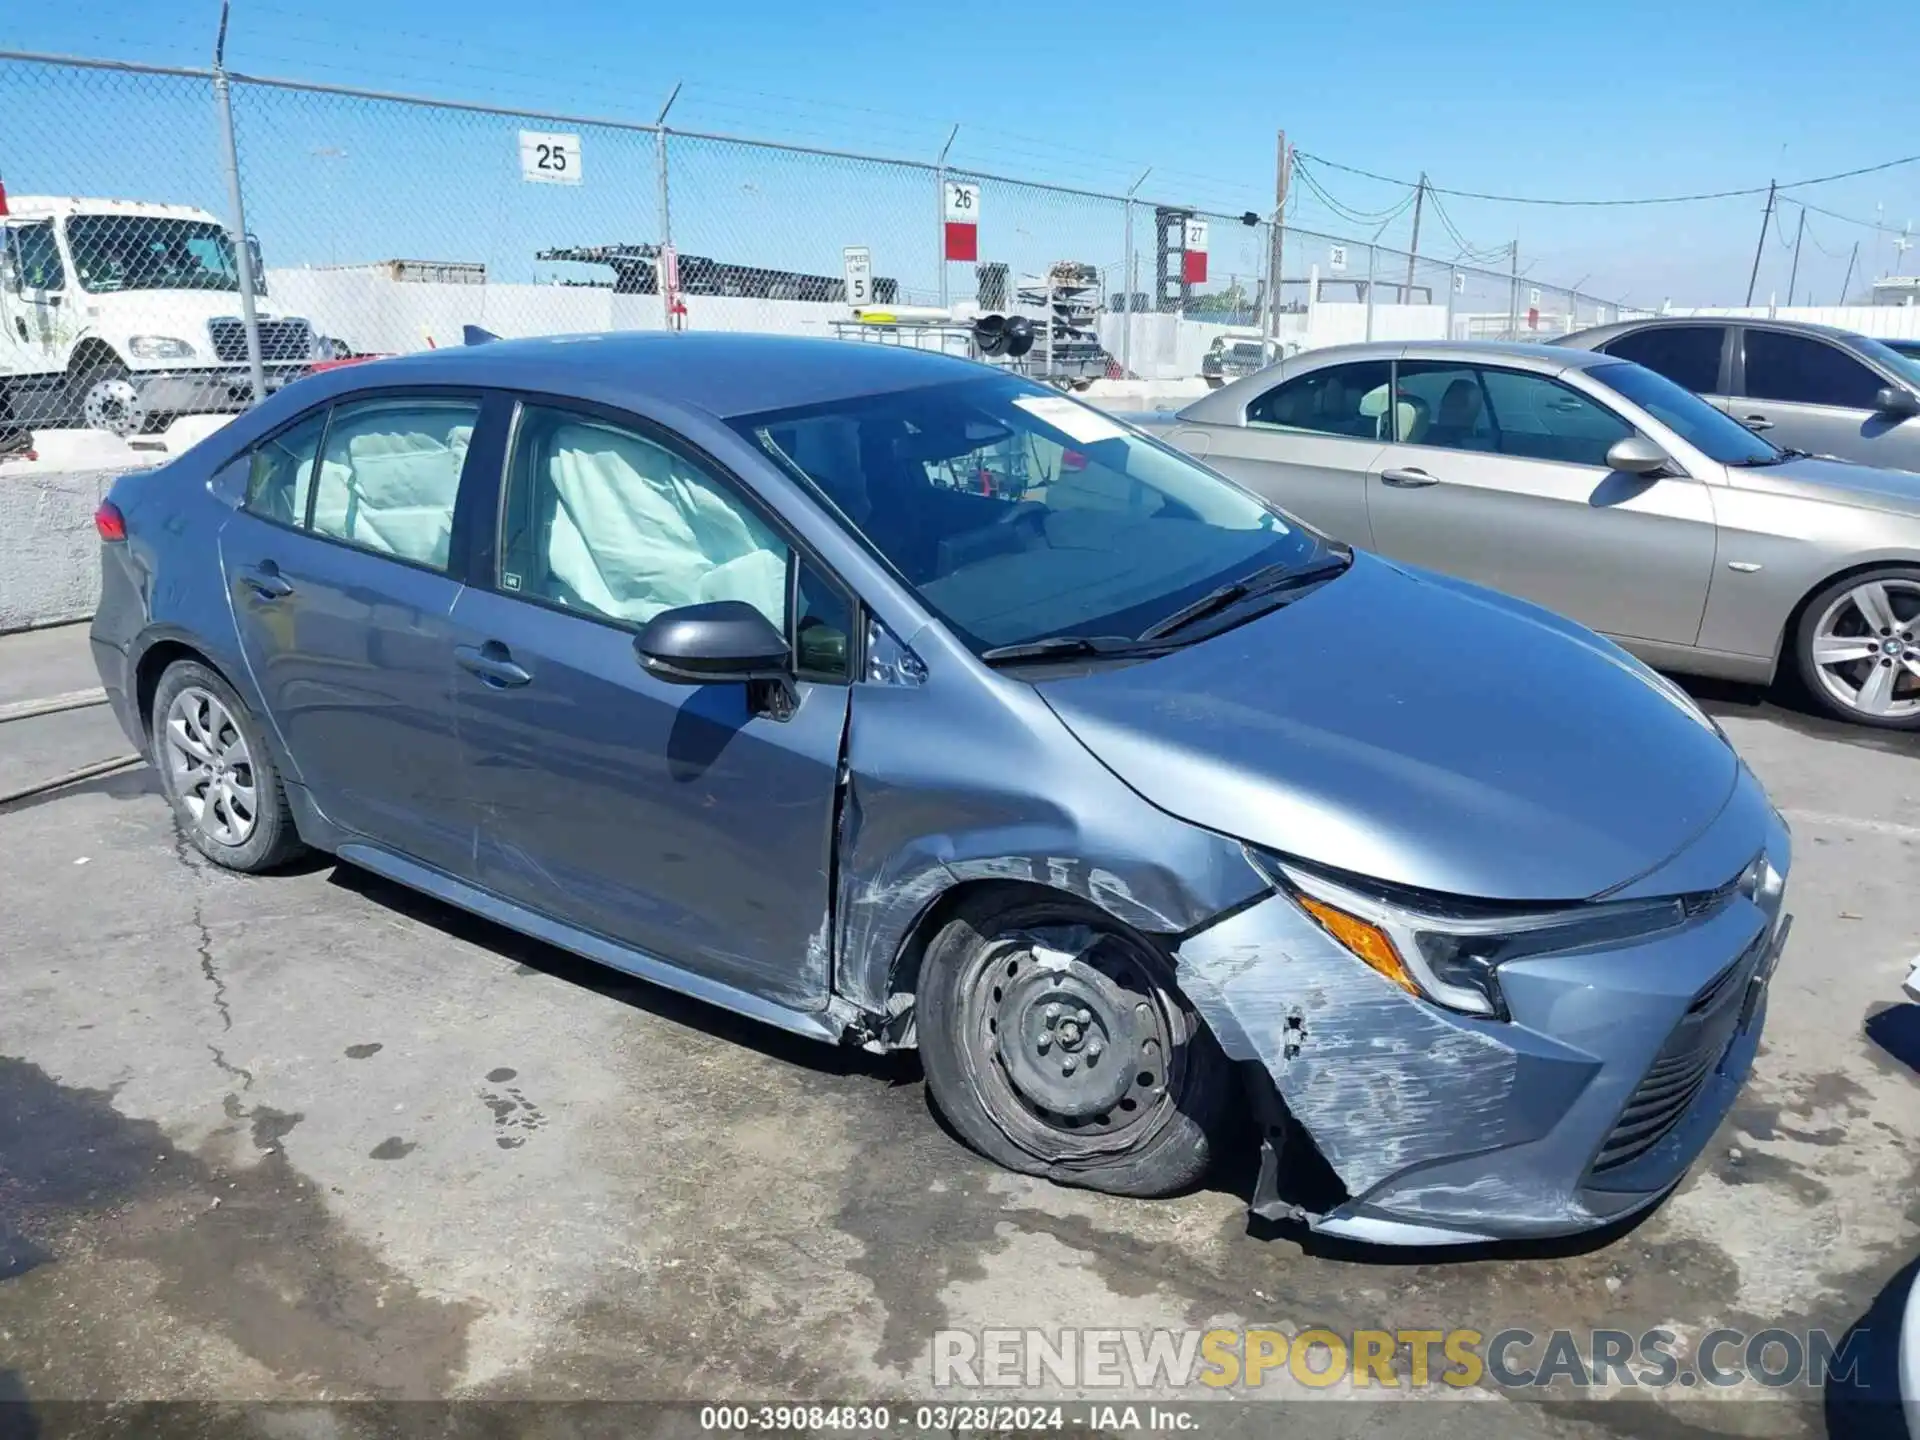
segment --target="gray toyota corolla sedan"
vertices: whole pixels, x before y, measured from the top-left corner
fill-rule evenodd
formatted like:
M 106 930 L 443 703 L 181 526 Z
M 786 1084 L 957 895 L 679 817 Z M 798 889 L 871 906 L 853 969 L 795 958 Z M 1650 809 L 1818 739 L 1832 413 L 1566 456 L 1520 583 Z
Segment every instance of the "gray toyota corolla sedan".
M 1680 386 L 1630 361 L 1579 349 L 1521 344 L 1396 342 L 1326 348 L 1293 358 L 1150 422 L 1174 444 L 1336 538 L 1532 600 L 1603 632 L 1648 662 L 1679 671 L 1766 684 L 1782 666 L 1796 670 L 1815 699 L 1838 717 L 1877 727 L 1920 731 L 1920 474 L 1840 463 L 1777 447 Z
M 165 469 L 122 478 L 100 510 L 105 584 L 93 642 L 117 714 L 157 767 L 184 834 L 219 865 L 258 872 L 309 846 L 624 971 L 825 1042 L 920 1050 L 934 1102 L 969 1143 L 1014 1170 L 1128 1195 L 1162 1195 L 1194 1182 L 1222 1146 L 1262 1145 L 1255 1211 L 1378 1242 L 1438 1242 L 1575 1232 L 1647 1207 L 1674 1186 L 1724 1114 L 1750 1067 L 1782 939 L 1789 835 L 1750 772 L 1686 696 L 1605 640 L 1530 604 L 1347 549 L 1181 455 L 1069 398 L 991 368 L 890 347 L 758 337 L 653 335 L 495 343 L 342 369 L 295 384 Z

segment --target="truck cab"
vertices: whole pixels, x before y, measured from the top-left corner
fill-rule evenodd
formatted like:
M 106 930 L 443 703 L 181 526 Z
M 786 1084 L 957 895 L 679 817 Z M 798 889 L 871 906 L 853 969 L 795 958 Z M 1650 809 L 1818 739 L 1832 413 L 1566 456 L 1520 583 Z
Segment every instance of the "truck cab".
M 81 197 L 11 196 L 0 219 L 0 380 L 19 423 L 40 426 L 84 425 L 122 435 L 161 429 L 179 414 L 238 412 L 252 402 L 238 265 L 229 230 L 212 214 L 188 206 Z M 262 356 L 269 392 L 301 375 L 321 352 L 308 321 L 279 312 L 267 295 L 258 245 L 249 237 Z

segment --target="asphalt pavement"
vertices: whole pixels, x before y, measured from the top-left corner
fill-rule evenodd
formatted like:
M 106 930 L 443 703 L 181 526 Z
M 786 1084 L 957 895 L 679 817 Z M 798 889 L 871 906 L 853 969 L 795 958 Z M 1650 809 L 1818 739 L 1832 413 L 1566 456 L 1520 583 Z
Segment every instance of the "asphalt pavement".
M 178 840 L 151 773 L 143 767 L 0 807 L 0 1400 L 83 1401 L 1020 1399 L 932 1389 L 929 1355 L 935 1331 L 1069 1327 L 1333 1329 L 1672 1329 L 1683 1352 L 1713 1329 L 1864 1332 L 1862 1383 L 1884 1396 L 1892 1316 L 1920 1245 L 1920 1007 L 1901 1003 L 1900 980 L 1920 949 L 1920 739 L 1847 729 L 1757 690 L 1694 686 L 1766 783 L 1795 831 L 1794 937 L 1775 980 L 1766 1042 L 1748 1092 L 1679 1192 L 1636 1228 L 1595 1241 L 1455 1253 L 1360 1252 L 1249 1224 L 1245 1164 L 1170 1202 L 1123 1202 L 1003 1173 L 960 1147 L 930 1111 L 915 1061 L 825 1049 L 669 995 L 323 859 L 265 879 L 219 872 Z M 1416 1411 L 1301 1385 L 1282 1372 L 1261 1393 L 1299 1400 L 1286 1428 L 1312 1434 L 1892 1434 L 1890 1415 L 1806 1385 L 1624 1393 L 1582 1409 L 1568 1391 L 1431 1390 Z M 0 723 L 0 793 L 126 750 L 108 711 L 101 707 Z M 94 684 L 81 627 L 0 638 L 0 706 Z M 1273 1433 L 1275 1413 L 1230 1390 L 1208 1412 L 1207 1433 Z

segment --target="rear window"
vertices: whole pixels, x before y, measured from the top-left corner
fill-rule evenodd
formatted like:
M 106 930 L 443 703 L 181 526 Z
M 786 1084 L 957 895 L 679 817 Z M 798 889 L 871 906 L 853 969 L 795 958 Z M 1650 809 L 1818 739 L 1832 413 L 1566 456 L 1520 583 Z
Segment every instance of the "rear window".
M 1606 353 L 1637 363 L 1698 394 L 1719 393 L 1725 328 L 1717 326 L 1667 326 L 1631 332 L 1603 346 Z

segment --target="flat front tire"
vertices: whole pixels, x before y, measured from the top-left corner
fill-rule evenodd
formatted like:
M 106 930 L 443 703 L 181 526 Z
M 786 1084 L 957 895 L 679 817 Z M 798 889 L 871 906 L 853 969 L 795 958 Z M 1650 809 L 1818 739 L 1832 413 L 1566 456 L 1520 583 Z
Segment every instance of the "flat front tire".
M 1229 1063 L 1173 983 L 1171 962 L 1157 943 L 1072 897 L 1014 899 L 988 892 L 961 906 L 930 942 L 922 963 L 915 1009 L 922 1061 L 933 1100 L 953 1128 L 975 1149 L 1009 1169 L 1107 1193 L 1141 1197 L 1163 1196 L 1192 1186 L 1207 1172 L 1234 1093 Z
M 202 662 L 181 660 L 164 671 L 155 693 L 151 716 L 152 756 L 182 835 L 215 864 L 237 871 L 256 874 L 286 862 L 302 850 L 281 781 L 258 722 L 225 680 Z

